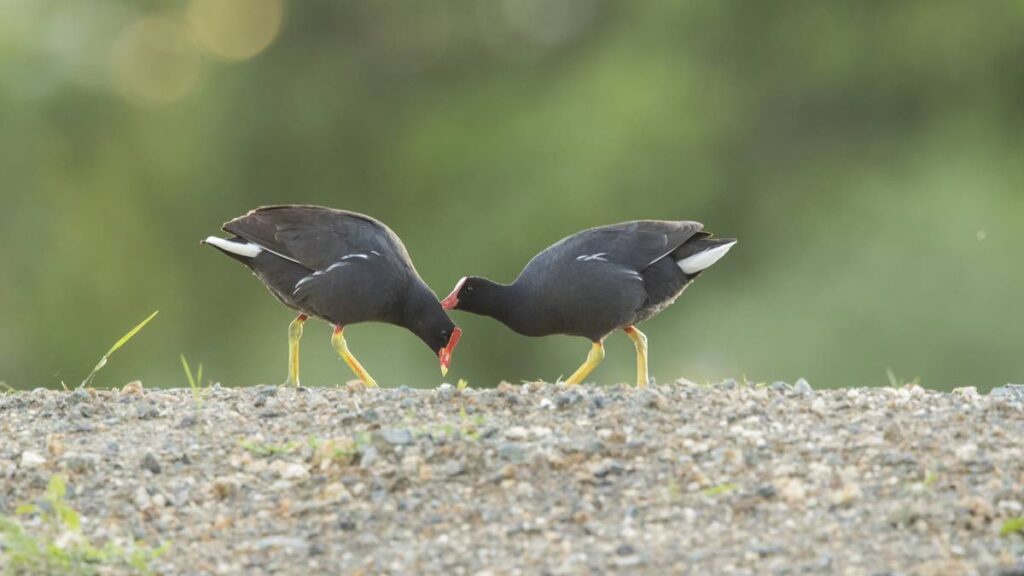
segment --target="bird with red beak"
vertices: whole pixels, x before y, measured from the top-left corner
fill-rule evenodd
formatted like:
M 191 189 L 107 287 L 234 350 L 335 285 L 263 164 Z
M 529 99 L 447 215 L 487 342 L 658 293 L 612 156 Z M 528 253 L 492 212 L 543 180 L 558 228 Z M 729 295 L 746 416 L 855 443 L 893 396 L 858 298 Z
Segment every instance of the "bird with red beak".
M 347 326 L 364 322 L 382 322 L 406 328 L 422 340 L 438 357 L 442 375 L 446 375 L 461 333 L 442 308 L 436 296 L 417 274 L 406 249 L 397 235 L 383 223 L 364 214 L 318 206 L 300 205 L 282 205 L 259 208 L 224 224 L 223 230 L 233 236 L 226 238 L 211 236 L 202 241 L 248 267 L 280 302 L 299 313 L 288 329 L 288 384 L 299 386 L 299 346 L 304 324 L 309 318 L 319 318 L 333 325 L 332 346 L 358 378 L 368 387 L 376 387 L 377 383 L 349 349 L 344 333 Z
M 722 258 L 737 242 L 734 238 L 715 238 L 697 221 L 640 220 L 597 227 L 573 234 L 550 246 L 531 259 L 512 284 L 502 284 L 480 277 L 462 277 L 441 304 L 445 311 L 458 310 L 494 318 L 519 334 L 535 337 L 559 334 L 587 337 L 591 342 L 591 349 L 585 362 L 565 380 L 565 384 L 580 384 L 602 361 L 605 354 L 603 342 L 610 333 L 619 329 L 633 341 L 637 355 L 637 387 L 646 387 L 649 382 L 647 337 L 635 326 L 663 312 L 709 267 Z

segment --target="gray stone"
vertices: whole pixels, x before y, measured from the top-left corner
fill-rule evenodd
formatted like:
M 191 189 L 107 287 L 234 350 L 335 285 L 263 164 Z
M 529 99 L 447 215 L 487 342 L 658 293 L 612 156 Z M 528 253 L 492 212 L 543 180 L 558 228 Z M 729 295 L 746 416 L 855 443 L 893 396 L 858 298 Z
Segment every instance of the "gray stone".
M 454 386 L 448 383 L 442 383 L 439 388 L 437 392 L 438 396 L 441 400 L 446 402 L 451 400 L 455 396 L 457 391 Z
M 513 462 L 521 462 L 526 457 L 526 450 L 522 444 L 514 442 L 507 442 L 501 444 L 498 448 L 498 454 L 500 458 Z
M 161 473 L 162 469 L 161 465 L 154 454 L 151 452 L 146 452 L 142 459 L 141 466 L 143 469 L 155 474 Z
M 633 406 L 643 409 L 660 409 L 664 406 L 665 402 L 661 395 L 651 390 L 640 390 L 634 397 L 632 401 Z
M 564 393 L 556 397 L 554 404 L 557 410 L 565 409 L 582 401 L 583 397 L 579 392 L 574 391 L 570 392 Z
M 375 434 L 386 443 L 393 446 L 402 445 L 409 445 L 414 443 L 414 437 L 410 430 L 406 429 L 382 429 Z
M 612 460 L 613 461 L 608 461 L 601 464 L 594 469 L 593 474 L 596 478 L 604 478 L 614 474 L 616 475 L 624 472 L 625 468 L 622 463 Z
M 449 460 L 441 467 L 441 471 L 444 476 L 449 478 L 461 475 L 466 472 L 466 467 L 463 461 L 457 460 Z
M 372 445 L 366 447 L 362 452 L 360 458 L 360 466 L 363 468 L 367 468 L 373 465 L 379 459 L 380 455 L 379 451 Z
M 82 388 L 78 388 L 71 393 L 66 397 L 65 402 L 69 405 L 73 405 L 90 400 L 90 395 L 86 390 Z
M 282 548 L 297 553 L 304 553 L 308 551 L 310 547 L 309 543 L 305 538 L 282 535 L 261 538 L 252 543 L 257 550 L 262 550 L 270 548 Z
M 69 471 L 81 474 L 90 473 L 94 472 L 98 467 L 101 460 L 98 455 L 90 453 L 80 453 L 70 452 L 65 454 L 61 460 Z
M 989 395 L 993 398 L 1004 400 L 1024 400 L 1024 384 L 1006 384 L 1006 385 L 994 388 L 990 391 Z

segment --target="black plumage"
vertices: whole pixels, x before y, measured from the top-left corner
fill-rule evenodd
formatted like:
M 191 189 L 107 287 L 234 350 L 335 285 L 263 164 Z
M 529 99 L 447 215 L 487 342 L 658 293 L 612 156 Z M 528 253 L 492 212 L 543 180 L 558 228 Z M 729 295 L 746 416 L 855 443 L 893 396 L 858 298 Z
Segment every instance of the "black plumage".
M 455 289 L 442 303 L 446 309 L 456 309 L 493 317 L 520 334 L 531 336 L 562 334 L 586 337 L 595 343 L 588 361 L 566 382 L 578 384 L 603 357 L 602 340 L 615 329 L 623 329 L 633 339 L 638 351 L 638 385 L 646 385 L 646 338 L 634 326 L 654 316 L 673 303 L 688 285 L 735 244 L 735 239 L 715 239 L 698 222 L 642 220 L 604 226 L 583 231 L 559 241 L 535 256 L 512 284 L 504 285 L 479 277 L 468 277 L 460 280 Z
M 436 297 L 419 276 L 404 245 L 396 234 L 380 221 L 362 214 L 318 206 L 285 205 L 258 208 L 223 225 L 223 230 L 235 236 L 227 239 L 212 237 L 203 240 L 249 267 L 279 301 L 301 313 L 289 331 L 292 350 L 288 380 L 298 380 L 297 343 L 306 316 L 315 316 L 336 326 L 334 345 L 346 361 L 367 385 L 376 385 L 347 350 L 341 331 L 344 326 L 371 321 L 390 323 L 409 329 L 440 356 L 442 371 L 447 370 L 452 350 L 460 334 L 440 305 Z

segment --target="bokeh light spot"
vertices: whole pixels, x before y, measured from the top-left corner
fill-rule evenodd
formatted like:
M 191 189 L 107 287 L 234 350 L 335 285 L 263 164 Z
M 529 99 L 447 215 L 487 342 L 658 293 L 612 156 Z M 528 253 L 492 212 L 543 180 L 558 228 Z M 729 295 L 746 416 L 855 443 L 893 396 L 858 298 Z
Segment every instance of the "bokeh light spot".
M 268 47 L 280 30 L 283 14 L 283 0 L 190 0 L 186 12 L 186 17 L 190 32 L 200 47 L 217 57 L 234 61 L 248 59 L 258 54 Z
M 199 83 L 200 73 L 200 60 L 197 50 L 190 42 L 184 28 L 176 19 L 164 16 L 142 18 L 131 24 L 123 30 L 111 48 L 110 59 L 110 70 L 115 89 L 132 103 L 140 105 L 157 105 L 178 101 L 193 92 Z

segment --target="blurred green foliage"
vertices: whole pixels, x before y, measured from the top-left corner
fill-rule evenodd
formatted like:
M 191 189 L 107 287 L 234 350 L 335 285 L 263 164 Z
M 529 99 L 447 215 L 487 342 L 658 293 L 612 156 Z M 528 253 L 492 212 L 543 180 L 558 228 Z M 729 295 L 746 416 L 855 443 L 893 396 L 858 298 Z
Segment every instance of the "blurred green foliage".
M 509 282 L 537 251 L 579 228 L 637 218 L 696 219 L 741 243 L 670 310 L 643 326 L 650 338 L 651 373 L 660 381 L 748 376 L 753 381 L 807 377 L 815 387 L 886 384 L 886 370 L 937 389 L 971 384 L 984 388 L 1024 379 L 1024 326 L 1018 304 L 1024 273 L 1019 250 L 1024 244 L 1024 1 L 987 2 L 983 9 L 958 2 L 624 2 L 572 0 L 298 2 L 225 0 L 159 1 L 1 0 L 0 19 L 0 379 L 18 388 L 78 383 L 111 341 L 152 309 L 163 311 L 96 379 L 100 387 L 142 378 L 147 386 L 181 385 L 180 353 L 205 365 L 208 376 L 232 386 L 285 380 L 289 311 L 277 304 L 243 268 L 197 241 L 255 205 L 275 203 L 319 203 L 373 214 L 401 234 L 425 280 L 443 297 L 461 275 L 478 274 Z M 587 342 L 565 337 L 526 340 L 487 319 L 455 313 L 465 332 L 449 377 L 483 385 L 569 374 L 586 356 Z M 437 360 L 415 337 L 387 325 L 359 325 L 346 331 L 351 347 L 382 385 L 437 385 Z M 329 346 L 329 327 L 310 322 L 303 341 L 303 383 L 326 386 L 353 378 Z M 600 382 L 631 382 L 635 363 L 629 340 L 618 334 L 608 341 L 608 358 L 592 377 Z

